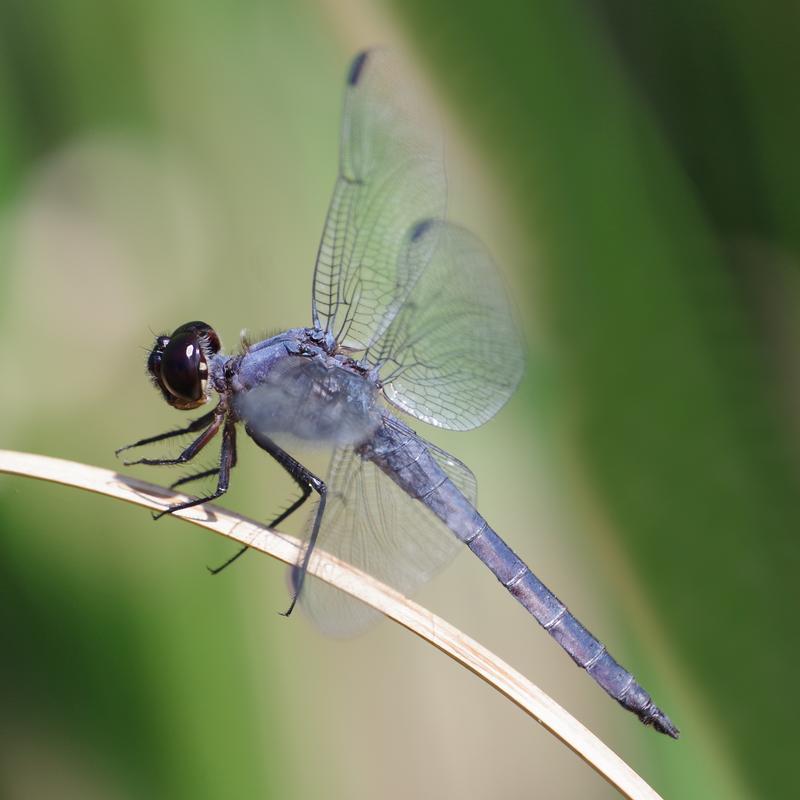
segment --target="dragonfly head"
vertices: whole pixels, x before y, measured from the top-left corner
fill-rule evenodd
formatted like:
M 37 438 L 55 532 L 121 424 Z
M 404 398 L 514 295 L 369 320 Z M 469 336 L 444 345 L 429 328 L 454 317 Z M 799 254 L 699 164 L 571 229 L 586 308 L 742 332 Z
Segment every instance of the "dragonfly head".
M 170 336 L 164 335 L 158 336 L 148 358 L 147 369 L 154 384 L 161 392 L 167 403 L 180 410 L 191 410 L 207 402 L 210 397 L 208 381 L 209 375 L 209 361 L 221 348 L 218 334 L 207 324 L 197 320 L 180 326 Z

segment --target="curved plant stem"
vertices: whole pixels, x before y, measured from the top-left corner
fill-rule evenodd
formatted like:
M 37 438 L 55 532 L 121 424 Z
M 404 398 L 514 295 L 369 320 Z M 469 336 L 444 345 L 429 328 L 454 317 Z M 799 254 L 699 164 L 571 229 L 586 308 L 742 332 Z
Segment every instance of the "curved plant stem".
M 373 607 L 431 644 L 474 673 L 514 703 L 575 752 L 623 795 L 634 800 L 655 800 L 660 797 L 643 779 L 600 740 L 541 690 L 484 647 L 442 619 L 361 571 L 317 549 L 309 563 L 309 572 Z M 155 510 L 163 510 L 164 505 L 185 499 L 184 495 L 104 469 L 65 460 L 19 452 L 0 450 L 0 472 L 36 478 L 92 491 Z M 297 539 L 265 528 L 250 520 L 211 505 L 176 512 L 175 516 L 248 546 L 289 564 L 296 564 L 300 544 Z

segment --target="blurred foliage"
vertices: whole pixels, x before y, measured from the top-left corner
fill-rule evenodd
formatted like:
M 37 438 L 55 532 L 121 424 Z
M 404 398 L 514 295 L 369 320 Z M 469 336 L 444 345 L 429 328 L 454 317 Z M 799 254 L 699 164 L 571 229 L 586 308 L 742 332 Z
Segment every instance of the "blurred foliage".
M 795 575 L 799 554 L 797 402 L 797 340 L 777 341 L 771 318 L 800 313 L 795 274 L 800 236 L 800 163 L 795 152 L 800 136 L 800 108 L 793 79 L 799 67 L 800 12 L 792 2 L 765 9 L 744 2 L 725 5 L 598 2 L 591 4 L 510 3 L 488 10 L 484 4 L 463 3 L 457 15 L 436 4 L 415 3 L 413 29 L 428 59 L 478 121 L 481 136 L 514 193 L 521 225 L 545 250 L 541 266 L 548 291 L 540 306 L 551 320 L 571 401 L 569 429 L 587 472 L 670 627 L 671 638 L 748 778 L 763 797 L 782 796 L 791 784 L 795 715 L 791 701 L 798 645 L 796 617 L 800 596 Z M 770 284 L 785 282 L 788 298 Z M 696 734 L 685 729 L 686 747 Z
M 566 520 L 552 537 L 513 542 L 536 565 L 553 548 L 552 574 L 603 587 L 607 637 L 658 700 L 684 730 L 677 744 L 645 732 L 601 696 L 591 723 L 666 795 L 683 797 L 786 796 L 793 787 L 793 667 L 798 650 L 798 526 L 800 239 L 800 111 L 792 77 L 798 73 L 800 13 L 793 3 L 724 5 L 596 2 L 412 3 L 391 4 L 407 43 L 454 104 L 459 121 L 504 190 L 518 247 L 510 260 L 544 337 L 521 396 L 468 460 L 487 475 L 483 502 L 508 526 L 524 534 L 538 498 L 558 481 Z M 0 3 L 0 330 L 7 343 L 0 444 L 106 464 L 115 445 L 176 422 L 145 384 L 134 348 L 146 327 L 208 317 L 227 332 L 244 325 L 301 324 L 311 263 L 333 176 L 342 75 L 350 53 L 384 36 L 373 5 L 78 1 Z M 453 756 L 465 709 L 482 709 L 465 683 L 385 639 L 349 644 L 340 651 L 274 619 L 285 598 L 279 574 L 249 563 L 228 580 L 208 582 L 201 565 L 222 560 L 227 550 L 95 500 L 6 479 L 0 485 L 0 706 L 0 792 L 7 796 L 156 797 L 347 796 L 508 793 L 532 780 L 543 797 L 613 794 L 547 737 L 519 741 L 531 726 L 489 712 L 467 741 L 494 747 L 486 764 Z M 484 624 L 535 679 L 563 658 L 500 598 Z M 230 505 L 262 515 L 263 480 L 244 464 Z M 480 578 L 452 605 L 480 629 L 482 602 L 502 593 Z M 527 460 L 532 428 L 554 446 L 544 457 L 556 479 L 540 481 Z

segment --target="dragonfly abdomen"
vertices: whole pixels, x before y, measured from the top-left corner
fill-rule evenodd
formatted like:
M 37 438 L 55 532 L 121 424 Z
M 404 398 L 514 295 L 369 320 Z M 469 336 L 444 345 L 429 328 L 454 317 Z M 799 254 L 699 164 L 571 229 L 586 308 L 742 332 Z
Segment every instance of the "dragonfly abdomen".
M 646 724 L 652 725 L 659 731 L 677 739 L 678 730 L 631 674 L 615 661 L 603 645 L 570 613 L 566 606 L 548 589 L 490 526 L 433 458 L 425 442 L 394 421 L 392 425 L 379 428 L 369 444 L 362 449 L 363 455 L 372 460 L 411 497 L 425 505 L 481 560 L 509 592 L 589 675 L 612 697 Z
M 578 666 L 582 668 L 612 697 L 628 710 L 636 714 L 643 723 L 652 725 L 661 732 L 677 739 L 678 730 L 665 714 L 657 707 L 650 696 L 628 671 L 618 664 L 602 644 L 575 618 L 564 604 L 542 583 L 491 527 L 486 524 L 466 545 L 488 566 L 503 585 L 572 658 Z

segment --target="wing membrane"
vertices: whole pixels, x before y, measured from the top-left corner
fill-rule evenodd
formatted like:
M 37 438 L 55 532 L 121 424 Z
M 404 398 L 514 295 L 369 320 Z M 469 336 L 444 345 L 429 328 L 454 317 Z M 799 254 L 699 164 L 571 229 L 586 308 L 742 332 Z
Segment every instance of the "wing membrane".
M 486 248 L 475 236 L 462 228 L 443 221 L 429 220 L 418 224 L 408 233 L 401 259 L 414 267 L 416 275 L 403 304 L 367 355 L 371 362 L 382 366 L 385 396 L 396 406 L 417 418 L 443 428 L 466 430 L 486 422 L 504 405 L 515 389 L 522 375 L 524 360 L 523 347 L 506 290 Z M 422 258 L 426 261 L 423 270 L 417 267 Z
M 318 539 L 318 547 L 346 561 L 405 594 L 411 594 L 453 559 L 462 547 L 460 542 L 433 513 L 420 502 L 410 497 L 371 462 L 364 460 L 351 449 L 340 449 L 334 452 L 328 480 L 328 499 Z M 352 597 L 309 575 L 304 584 L 300 604 L 318 627 L 329 635 L 342 637 L 355 635 L 378 619 L 380 614 Z M 475 478 L 465 465 L 445 452 L 429 445 L 430 451 L 439 465 L 471 502 L 475 502 Z
M 405 273 L 418 271 L 425 262 L 425 252 L 418 247 L 414 261 L 399 258 L 408 229 L 421 218 L 445 214 L 446 192 L 441 135 L 423 112 L 416 92 L 402 80 L 402 72 L 384 50 L 372 50 L 359 54 L 351 65 L 344 104 L 339 174 L 327 216 L 315 268 L 312 310 L 314 325 L 334 335 L 340 345 L 356 350 L 366 349 L 385 328 L 414 277 Z

